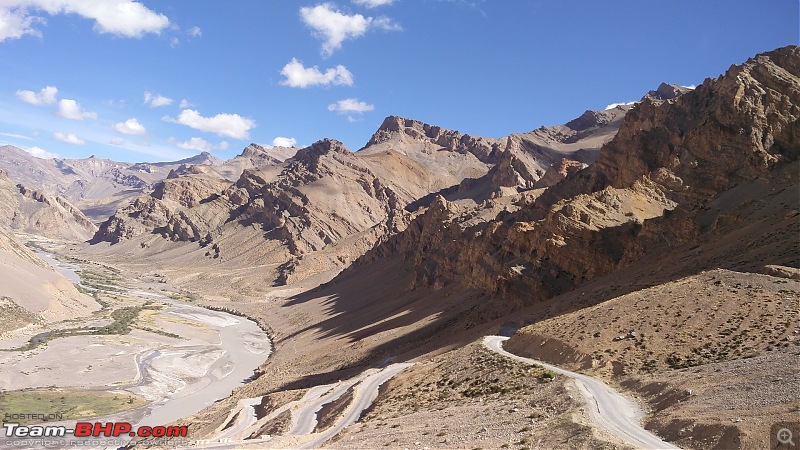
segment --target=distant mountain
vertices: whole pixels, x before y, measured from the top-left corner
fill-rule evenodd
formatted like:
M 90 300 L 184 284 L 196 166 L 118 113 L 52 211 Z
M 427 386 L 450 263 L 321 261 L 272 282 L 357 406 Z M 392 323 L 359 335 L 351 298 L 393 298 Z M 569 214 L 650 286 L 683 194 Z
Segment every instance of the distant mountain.
M 302 149 L 265 148 L 254 144 L 247 147 L 242 154 L 220 165 L 198 165 L 175 169 L 149 193 L 120 209 L 102 225 L 92 242 L 108 242 L 123 247 L 103 252 L 130 252 L 168 264 L 177 260 L 207 269 L 214 284 L 237 280 L 230 292 L 249 289 L 241 278 L 224 275 L 255 265 L 263 268 L 258 277 L 272 285 L 284 285 L 308 279 L 327 280 L 378 243 L 403 230 L 416 213 L 439 195 L 474 207 L 492 198 L 508 197 L 530 190 L 552 165 L 560 165 L 546 179 L 553 184 L 575 168 L 595 160 L 599 147 L 613 136 L 630 106 L 606 111 L 589 111 L 570 123 L 498 139 L 477 137 L 395 116 L 387 117 L 365 147 L 354 153 L 335 140 L 324 140 Z M 493 211 L 494 202 L 486 211 Z
M 131 166 L 131 169 L 136 170 L 144 169 L 149 166 L 162 167 L 170 167 L 183 165 L 187 166 L 194 165 L 204 165 L 215 166 L 222 165 L 225 161 L 209 153 L 204 151 L 197 155 L 176 161 L 167 162 L 145 163 L 138 163 Z
M 97 226 L 93 223 L 76 207 L 62 197 L 34 190 L 12 181 L 4 171 L 0 170 L 0 225 L 12 230 L 35 234 L 56 239 L 84 241 L 92 237 L 97 230 Z
M 689 87 L 665 83 L 661 83 L 657 89 L 649 91 L 644 97 L 654 100 L 670 100 L 693 90 L 693 88 Z
M 580 117 L 564 125 L 543 127 L 530 132 L 513 134 L 502 138 L 490 138 L 476 137 L 409 119 L 391 116 L 386 119 L 367 144 L 358 154 L 375 161 L 375 170 L 390 182 L 414 167 L 412 174 L 430 174 L 420 179 L 413 177 L 401 178 L 392 186 L 399 192 L 408 191 L 410 195 L 417 198 L 408 208 L 413 211 L 430 203 L 437 194 L 449 200 L 470 200 L 474 203 L 514 194 L 537 187 L 537 182 L 551 166 L 565 160 L 574 161 L 581 167 L 595 160 L 601 146 L 614 136 L 631 105 L 624 105 L 605 111 L 587 111 Z
M 277 165 L 295 155 L 298 149 L 290 147 L 272 147 L 268 148 L 254 143 L 247 146 L 242 153 L 220 165 L 215 165 L 214 170 L 224 178 L 233 182 L 237 180 L 245 170 L 258 168 L 273 165 Z
M 264 151 L 273 156 L 267 161 L 241 156 L 226 162 L 206 152 L 179 161 L 150 163 L 127 163 L 93 157 L 82 159 L 43 159 L 34 157 L 23 150 L 12 146 L 2 146 L 0 150 L 0 168 L 14 181 L 33 188 L 43 193 L 60 196 L 71 202 L 96 224 L 107 219 L 117 209 L 129 203 L 142 194 L 150 191 L 156 183 L 167 177 L 172 171 L 181 172 L 193 166 L 206 166 L 215 168 L 220 178 L 229 177 L 234 182 L 244 169 L 256 167 L 262 164 L 281 162 L 287 150 Z

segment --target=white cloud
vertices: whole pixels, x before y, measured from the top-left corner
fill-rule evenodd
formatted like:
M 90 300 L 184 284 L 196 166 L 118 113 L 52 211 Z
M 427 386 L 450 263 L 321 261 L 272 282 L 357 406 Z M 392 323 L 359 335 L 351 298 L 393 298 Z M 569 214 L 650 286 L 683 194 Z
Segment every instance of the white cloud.
M 60 99 L 57 114 L 62 117 L 73 120 L 95 119 L 97 118 L 97 114 L 93 112 L 84 112 L 76 100 L 68 99 Z
M 283 137 L 279 136 L 272 140 L 272 146 L 281 147 L 294 147 L 298 141 L 294 138 Z
M 117 123 L 113 125 L 114 130 L 122 134 L 133 135 L 140 135 L 146 133 L 145 127 L 135 118 L 131 118 L 123 122 Z
M 303 88 L 319 85 L 325 86 L 336 85 L 341 85 L 352 86 L 353 82 L 353 75 L 347 68 L 341 65 L 328 69 L 323 74 L 317 66 L 305 68 L 303 63 L 294 58 L 284 66 L 280 73 L 287 78 L 279 83 L 282 85 Z
M 344 40 L 360 37 L 370 29 L 398 30 L 402 28 L 387 17 L 366 17 L 360 14 L 347 15 L 335 10 L 336 6 L 330 3 L 324 3 L 313 7 L 302 7 L 300 12 L 303 22 L 312 29 L 317 37 L 323 40 L 321 53 L 325 57 L 329 56 L 336 50 L 340 49 Z
M 41 32 L 34 25 L 45 23 L 45 19 L 34 14 L 35 11 L 42 11 L 50 15 L 69 14 L 76 14 L 85 18 L 94 20 L 94 30 L 99 33 L 106 33 L 128 37 L 140 37 L 146 33 L 158 34 L 169 25 L 169 20 L 165 15 L 154 12 L 138 1 L 128 0 L 3 0 L 0 4 L 0 42 L 9 39 L 18 39 L 25 35 L 41 36 Z
M 203 152 L 210 152 L 217 149 L 224 150 L 228 148 L 229 146 L 228 142 L 223 141 L 216 145 L 214 145 L 199 137 L 193 137 L 187 141 L 180 142 L 171 137 L 168 141 L 174 143 L 178 148 Z
M 27 103 L 34 105 L 52 104 L 55 103 L 58 90 L 55 86 L 47 86 L 38 92 L 26 90 L 19 90 L 15 93 L 19 99 Z M 2 18 L 0 18 L 0 31 L 2 28 Z
M 381 6 L 387 6 L 392 4 L 395 0 L 351 0 L 356 4 L 369 8 L 373 8 Z
M 187 30 L 187 34 L 192 37 L 198 37 L 202 36 L 202 31 L 200 27 L 199 26 L 195 26 Z
M 113 145 L 118 146 L 122 146 L 125 142 L 125 140 L 123 138 L 119 137 L 112 137 L 109 142 Z
M 210 151 L 214 148 L 212 144 L 198 137 L 194 137 L 189 140 L 184 142 L 177 142 L 176 144 L 179 148 L 188 150 L 205 151 Z
M 328 111 L 335 111 L 341 113 L 357 113 L 362 114 L 362 113 L 374 110 L 374 106 L 366 103 L 355 98 L 347 98 L 339 101 L 328 106 Z
M 184 109 L 194 106 L 194 105 L 190 103 L 187 99 L 182 99 L 179 105 L 179 108 Z
M 255 120 L 243 117 L 237 114 L 230 114 L 224 113 L 218 114 L 212 117 L 202 117 L 197 110 L 185 109 L 174 119 L 168 116 L 162 117 L 165 121 L 184 125 L 202 131 L 215 133 L 219 136 L 240 139 L 249 139 L 249 131 L 256 126 Z
M 30 140 L 34 139 L 32 137 L 20 134 L 14 133 L 0 132 L 0 136 L 4 136 L 19 139 Z
M 614 103 L 610 104 L 605 107 L 605 110 L 609 110 L 617 107 L 618 106 L 628 106 L 637 103 L 636 101 L 630 101 L 632 102 L 628 102 Z
M 682 87 L 693 90 L 696 89 L 696 85 L 692 84 L 692 85 L 685 86 L 681 85 L 681 87 Z
M 0 7 L 0 42 L 9 39 L 18 39 L 25 35 L 41 36 L 40 32 L 34 28 L 34 24 L 45 23 L 44 19 L 40 17 L 29 16 L 25 10 L 21 11 L 17 9 L 11 9 L 7 6 L 5 7 Z
M 75 135 L 71 133 L 66 133 L 56 132 L 52 135 L 54 139 L 64 143 L 75 145 L 84 145 L 86 142 Z
M 171 105 L 173 103 L 173 99 L 165 97 L 159 94 L 153 94 L 147 90 L 144 94 L 144 103 L 148 105 L 153 108 Z
M 49 152 L 39 147 L 33 146 L 34 147 L 24 148 L 24 150 L 33 156 L 38 158 L 45 159 L 49 159 L 58 158 L 60 155 L 53 153 Z

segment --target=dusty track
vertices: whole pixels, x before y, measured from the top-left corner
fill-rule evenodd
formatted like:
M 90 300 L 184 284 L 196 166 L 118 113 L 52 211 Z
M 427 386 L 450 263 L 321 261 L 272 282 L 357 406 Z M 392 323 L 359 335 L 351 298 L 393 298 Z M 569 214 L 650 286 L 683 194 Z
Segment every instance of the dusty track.
M 484 345 L 489 349 L 502 355 L 525 363 L 539 365 L 554 372 L 574 379 L 579 390 L 587 403 L 589 415 L 593 422 L 615 436 L 637 447 L 649 449 L 677 449 L 678 447 L 662 440 L 640 426 L 640 421 L 646 414 L 639 405 L 616 391 L 604 383 L 591 377 L 562 369 L 537 360 L 521 357 L 505 351 L 502 347 L 502 342 L 510 338 L 499 336 L 485 336 Z

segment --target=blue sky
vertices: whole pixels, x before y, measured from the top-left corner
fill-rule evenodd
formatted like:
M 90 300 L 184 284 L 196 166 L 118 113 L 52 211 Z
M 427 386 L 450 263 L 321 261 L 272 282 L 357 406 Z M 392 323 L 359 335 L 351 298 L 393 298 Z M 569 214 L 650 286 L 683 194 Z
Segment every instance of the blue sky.
M 43 156 L 82 157 L 93 155 L 126 161 L 174 160 L 207 150 L 224 159 L 238 154 L 248 143 L 308 145 L 326 136 L 340 140 L 353 150 L 361 148 L 387 115 L 398 115 L 480 136 L 497 137 L 569 121 L 587 109 L 603 109 L 609 103 L 635 101 L 662 81 L 695 86 L 758 53 L 798 42 L 798 0 L 736 1 L 704 1 L 338 0 L 334 2 L 237 0 L 150 1 L 141 0 L 0 0 L 0 144 L 12 144 Z

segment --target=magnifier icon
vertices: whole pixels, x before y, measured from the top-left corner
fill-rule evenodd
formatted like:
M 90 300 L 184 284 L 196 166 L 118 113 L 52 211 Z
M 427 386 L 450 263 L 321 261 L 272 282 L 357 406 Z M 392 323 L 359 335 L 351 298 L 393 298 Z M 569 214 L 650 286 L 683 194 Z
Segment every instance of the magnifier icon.
M 777 431 L 777 440 L 782 444 L 789 444 L 793 447 L 796 445 L 793 441 L 793 436 L 792 431 L 786 428 L 782 428 Z

